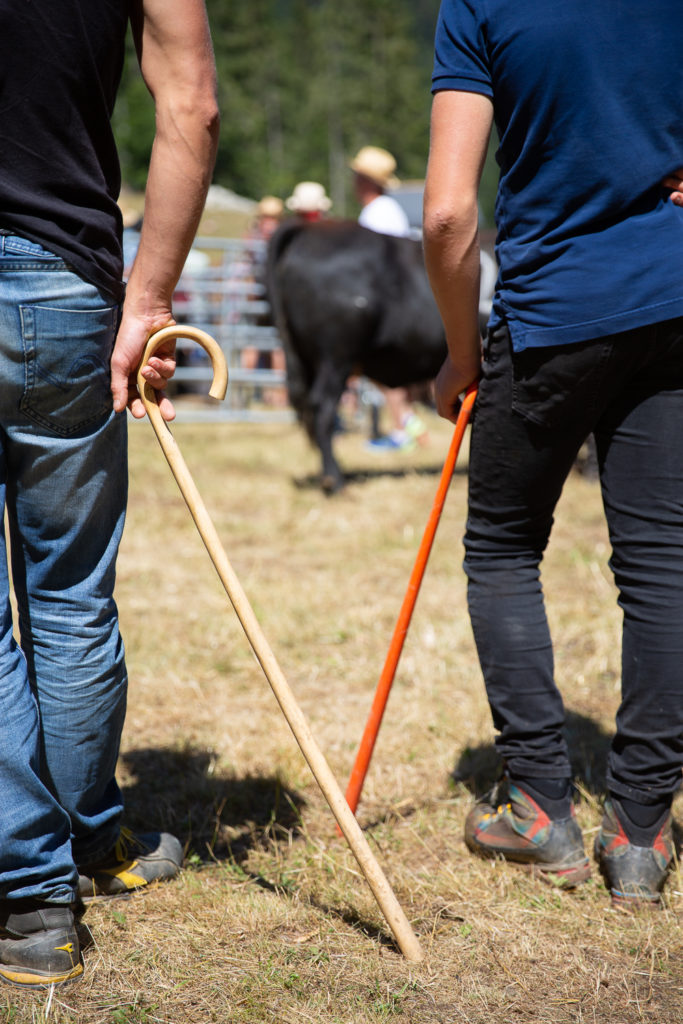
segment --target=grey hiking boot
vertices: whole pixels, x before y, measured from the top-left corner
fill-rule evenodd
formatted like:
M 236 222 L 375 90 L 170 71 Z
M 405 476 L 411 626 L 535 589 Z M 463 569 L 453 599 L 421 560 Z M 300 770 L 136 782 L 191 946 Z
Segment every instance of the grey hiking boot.
M 504 779 L 484 798 L 475 805 L 467 816 L 465 827 L 465 842 L 471 851 L 481 856 L 491 858 L 500 857 L 523 865 L 543 879 L 562 888 L 573 888 L 590 877 L 590 864 L 584 850 L 582 835 L 572 809 L 570 817 L 562 820 L 552 820 L 532 798 L 516 784 Z
M 78 979 L 83 973 L 73 905 L 52 903 L 34 900 L 0 900 L 0 979 L 21 987 L 34 988 L 63 984 Z
M 660 905 L 661 893 L 669 868 L 674 858 L 673 818 L 669 812 L 651 847 L 634 845 L 628 838 L 611 801 L 607 800 L 604 806 L 604 814 L 599 832 L 595 840 L 594 851 L 614 905 L 630 908 L 649 905 L 656 906 Z
M 124 828 L 111 852 L 95 863 L 78 866 L 79 876 L 78 894 L 86 901 L 101 896 L 113 896 L 122 895 L 147 886 L 151 883 L 171 879 L 179 873 L 183 857 L 183 849 L 178 839 L 167 833 L 145 833 L 137 835 Z

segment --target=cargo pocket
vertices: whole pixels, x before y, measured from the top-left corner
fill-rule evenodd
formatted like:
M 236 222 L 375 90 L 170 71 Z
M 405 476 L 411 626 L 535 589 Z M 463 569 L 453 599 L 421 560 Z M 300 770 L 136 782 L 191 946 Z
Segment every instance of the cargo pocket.
M 36 423 L 57 435 L 67 437 L 105 420 L 112 410 L 109 367 L 118 321 L 118 307 L 106 307 L 89 310 L 78 310 L 24 305 L 20 307 L 25 371 L 25 387 L 21 403 L 22 412 Z

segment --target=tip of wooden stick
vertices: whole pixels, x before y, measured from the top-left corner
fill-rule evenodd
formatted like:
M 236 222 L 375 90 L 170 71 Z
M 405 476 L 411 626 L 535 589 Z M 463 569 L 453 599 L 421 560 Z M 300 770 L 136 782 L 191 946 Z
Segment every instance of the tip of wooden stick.
M 424 952 L 419 942 L 415 936 L 413 936 L 413 940 L 407 944 L 404 942 L 401 951 L 405 958 L 406 959 L 411 962 L 418 963 L 424 960 Z

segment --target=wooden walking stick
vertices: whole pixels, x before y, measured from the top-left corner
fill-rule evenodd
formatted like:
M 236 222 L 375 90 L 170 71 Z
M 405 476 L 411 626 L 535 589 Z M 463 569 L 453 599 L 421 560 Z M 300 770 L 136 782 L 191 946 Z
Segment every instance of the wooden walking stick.
M 465 431 L 477 393 L 476 383 L 468 388 L 463 400 L 434 501 L 399 614 L 356 758 L 347 786 L 346 797 L 351 811 L 355 814 L 363 785 L 404 644 L 432 545 Z
M 197 328 L 185 326 L 170 326 L 157 331 L 149 339 L 138 370 L 137 385 L 151 423 L 215 568 L 282 711 L 309 766 L 333 813 L 404 956 L 411 961 L 419 961 L 424 956 L 419 942 L 347 803 L 337 782 L 318 746 L 268 643 L 244 592 L 232 568 L 210 517 L 170 430 L 160 414 L 155 390 L 144 380 L 140 371 L 159 346 L 170 339 L 181 337 L 196 340 L 210 355 L 214 374 L 209 396 L 220 399 L 224 397 L 227 387 L 227 369 L 221 349 L 212 337 Z

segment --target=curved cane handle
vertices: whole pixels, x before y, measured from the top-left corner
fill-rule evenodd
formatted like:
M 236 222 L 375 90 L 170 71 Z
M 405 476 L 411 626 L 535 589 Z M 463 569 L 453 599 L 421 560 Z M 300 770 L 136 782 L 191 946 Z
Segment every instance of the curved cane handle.
M 220 347 L 212 336 L 198 328 L 186 325 L 170 325 L 159 330 L 150 335 L 138 368 L 137 377 L 137 387 L 148 414 L 153 423 L 158 412 L 157 393 L 141 375 L 141 370 L 153 354 L 165 341 L 182 337 L 196 341 L 207 353 L 211 359 L 213 375 L 209 396 L 219 400 L 225 397 L 228 384 L 228 370 L 224 355 Z

